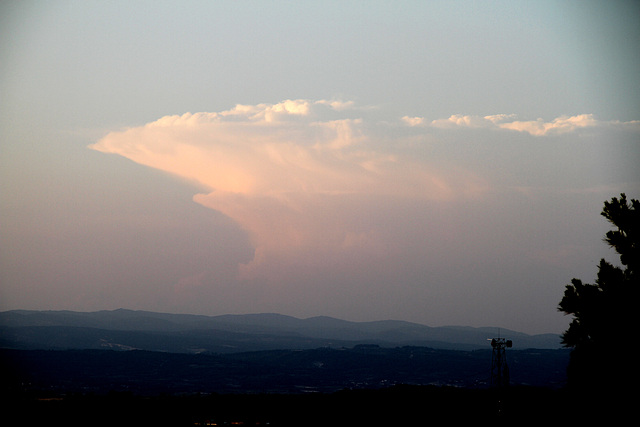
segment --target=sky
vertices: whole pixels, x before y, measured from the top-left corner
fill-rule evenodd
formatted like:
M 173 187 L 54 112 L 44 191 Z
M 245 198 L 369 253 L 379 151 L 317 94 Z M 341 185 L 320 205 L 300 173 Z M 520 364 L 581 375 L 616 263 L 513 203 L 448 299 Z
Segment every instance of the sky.
M 455 325 L 512 329 L 530 334 L 564 332 L 571 319 L 556 309 L 566 286 L 574 277 L 593 284 L 601 257 L 616 264 L 616 255 L 602 240 L 610 226 L 600 214 L 604 202 L 623 193 L 640 199 L 640 26 L 639 1 L 180 1 L 28 1 L 0 3 L 0 310 L 24 309 L 92 311 L 118 308 L 211 315 L 273 312 L 297 317 L 330 316 L 353 321 L 404 320 L 432 326 Z

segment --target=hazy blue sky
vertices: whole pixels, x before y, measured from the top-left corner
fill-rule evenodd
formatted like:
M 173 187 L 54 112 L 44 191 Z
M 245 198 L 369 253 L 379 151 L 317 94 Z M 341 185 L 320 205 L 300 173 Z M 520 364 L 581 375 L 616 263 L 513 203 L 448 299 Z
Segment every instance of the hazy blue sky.
M 532 333 L 564 331 L 569 322 L 556 308 L 571 277 L 593 282 L 600 257 L 616 262 L 615 254 L 601 241 L 609 226 L 599 214 L 604 201 L 625 191 L 630 198 L 640 198 L 640 27 L 639 1 L 509 1 L 1 1 L 0 5 L 0 308 L 92 310 L 123 308 L 202 314 L 276 312 L 301 317 L 328 315 L 350 320 L 400 319 L 431 325 L 497 326 Z

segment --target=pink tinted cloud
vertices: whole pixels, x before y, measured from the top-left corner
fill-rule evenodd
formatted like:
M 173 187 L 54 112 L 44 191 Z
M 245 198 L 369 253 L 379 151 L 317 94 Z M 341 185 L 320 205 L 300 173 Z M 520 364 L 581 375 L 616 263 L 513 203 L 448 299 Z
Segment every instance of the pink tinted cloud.
M 240 267 L 242 275 L 251 277 L 269 264 L 300 262 L 300 256 L 312 259 L 339 259 L 351 254 L 366 254 L 380 256 L 389 245 L 385 242 L 384 223 L 379 219 L 362 222 L 363 209 L 389 210 L 381 203 L 401 206 L 406 199 L 444 200 L 480 190 L 484 184 L 470 174 L 454 174 L 382 147 L 362 118 L 341 117 L 341 112 L 348 111 L 352 104 L 321 101 L 289 100 L 278 104 L 243 105 L 218 113 L 198 113 L 164 117 L 147 125 L 108 134 L 91 148 L 106 153 L 118 154 L 143 165 L 162 170 L 205 187 L 211 191 L 193 197 L 196 202 L 221 212 L 233 219 L 249 232 L 255 249 L 254 261 Z
M 596 126 L 600 123 L 590 115 L 557 118 L 551 121 L 517 121 L 513 115 L 472 116 L 454 115 L 442 120 L 429 120 L 418 117 L 405 117 L 394 122 L 374 123 L 362 116 L 352 103 L 302 100 L 288 100 L 275 104 L 239 105 L 228 111 L 167 116 L 146 125 L 110 133 L 91 147 L 96 150 L 120 155 L 141 164 L 167 172 L 205 187 L 208 191 L 194 196 L 194 201 L 229 216 L 248 232 L 255 250 L 254 260 L 239 267 L 242 278 L 252 278 L 263 274 L 280 275 L 301 265 L 339 264 L 344 260 L 400 259 L 403 249 L 388 224 L 405 222 L 404 227 L 418 231 L 419 227 L 402 216 L 417 202 L 439 203 L 480 197 L 494 185 L 486 177 L 431 154 L 432 146 L 419 142 L 428 128 L 476 128 L 523 132 L 538 137 Z M 407 129 L 417 130 L 415 134 L 406 134 Z M 403 151 L 410 146 L 413 151 Z

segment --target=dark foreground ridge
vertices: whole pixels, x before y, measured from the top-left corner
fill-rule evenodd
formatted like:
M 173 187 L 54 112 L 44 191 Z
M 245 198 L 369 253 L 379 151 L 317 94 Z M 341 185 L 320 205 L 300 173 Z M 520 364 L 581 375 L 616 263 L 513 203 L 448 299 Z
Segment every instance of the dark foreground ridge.
M 312 350 L 281 350 L 226 354 L 189 354 L 142 351 L 83 350 L 56 351 L 52 350 L 0 350 L 4 378 L 11 378 L 14 387 L 26 390 L 47 391 L 60 393 L 103 394 L 114 391 L 146 396 L 162 394 L 225 393 L 288 393 L 333 392 L 345 389 L 378 389 L 397 384 L 412 384 L 450 386 L 462 388 L 486 388 L 489 382 L 491 358 L 491 350 L 462 351 L 456 350 L 437 350 L 421 347 L 383 348 L 376 346 L 367 345 L 341 349 L 320 348 Z M 509 353 L 512 385 L 558 388 L 564 386 L 569 355 L 568 350 L 522 350 Z
M 512 351 L 508 353 L 514 385 L 499 390 L 487 386 L 491 351 L 449 351 L 415 347 L 387 349 L 374 346 L 359 346 L 349 349 L 288 350 L 226 354 L 183 354 L 140 351 L 86 350 L 0 350 L 2 401 L 7 409 L 2 415 L 14 425 L 35 426 L 62 423 L 66 426 L 177 426 L 231 425 L 310 426 L 402 426 L 485 421 L 503 424 L 542 422 L 553 425 L 606 416 L 609 421 L 628 411 L 629 404 L 614 398 L 611 389 L 591 401 L 565 389 L 564 384 L 553 379 L 563 378 L 568 356 L 568 350 L 545 350 Z M 537 378 L 541 385 L 526 384 L 522 378 Z
M 0 382 L 4 412 L 2 425 L 31 426 L 58 424 L 68 426 L 192 426 L 217 425 L 324 426 L 403 426 L 439 423 L 539 423 L 552 424 L 597 420 L 600 415 L 610 422 L 627 413 L 629 406 L 626 396 L 611 389 L 597 395 L 584 395 L 566 389 L 566 372 L 571 350 L 555 347 L 553 336 L 548 348 L 515 346 L 506 353 L 510 374 L 510 386 L 498 389 L 489 387 L 492 353 L 487 330 L 464 328 L 436 328 L 391 321 L 358 324 L 329 318 L 298 319 L 274 315 L 224 316 L 215 318 L 118 310 L 110 312 L 84 313 L 62 312 L 5 312 L 0 315 Z M 547 343 L 546 337 L 529 337 L 512 333 L 518 342 Z
M 286 427 L 345 426 L 422 426 L 435 424 L 457 425 L 487 422 L 502 425 L 531 425 L 537 423 L 556 425 L 585 420 L 580 404 L 572 395 L 562 390 L 514 387 L 504 392 L 489 390 L 473 390 L 432 386 L 398 385 L 376 390 L 344 390 L 332 393 L 292 394 L 222 394 L 175 396 L 138 396 L 128 393 L 110 393 L 106 395 L 66 395 L 61 397 L 37 398 L 24 395 L 7 400 L 9 410 L 4 413 L 5 419 L 21 420 L 11 425 L 63 425 L 67 427 L 84 426 L 189 426 L 232 425 Z M 590 421 L 597 419 L 592 411 Z

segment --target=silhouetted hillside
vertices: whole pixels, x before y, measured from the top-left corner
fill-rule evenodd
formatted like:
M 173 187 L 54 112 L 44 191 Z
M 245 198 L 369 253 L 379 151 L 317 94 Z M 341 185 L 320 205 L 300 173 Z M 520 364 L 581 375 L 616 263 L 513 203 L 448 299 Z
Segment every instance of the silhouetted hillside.
M 343 389 L 378 389 L 397 384 L 446 385 L 467 388 L 487 388 L 491 359 L 491 350 L 462 351 L 458 350 L 437 350 L 424 347 L 383 348 L 372 346 L 358 346 L 346 349 L 278 350 L 218 355 L 151 352 L 145 351 L 75 350 L 1 350 L 4 378 L 15 378 L 11 386 L 26 389 L 56 391 L 62 393 L 104 393 L 115 391 L 147 395 L 186 393 L 276 393 L 333 392 Z M 568 350 L 517 350 L 509 352 L 508 358 L 513 385 L 526 385 L 552 388 L 564 386 Z
M 492 329 L 457 327 L 432 328 L 407 322 L 389 321 L 358 323 L 323 317 L 301 319 L 273 314 L 211 317 L 117 310 L 89 313 L 24 311 L 0 312 L 0 364 L 3 396 L 13 411 L 29 415 L 29 426 L 63 420 L 66 425 L 204 425 L 208 423 L 282 426 L 305 425 L 420 425 L 433 422 L 471 422 L 483 417 L 507 421 L 508 414 L 543 421 L 552 414 L 567 414 L 567 396 L 564 392 L 569 351 L 556 346 L 557 336 L 531 336 L 501 329 L 515 344 L 506 353 L 512 379 L 508 394 L 498 396 L 488 386 L 492 351 L 487 338 L 495 336 Z
M 359 346 L 347 349 L 284 350 L 213 355 L 135 351 L 89 350 L 0 350 L 0 362 L 3 400 L 7 405 L 6 416 L 13 420 L 18 416 L 27 425 L 44 425 L 59 422 L 67 426 L 105 425 L 140 426 L 169 425 L 174 426 L 218 425 L 323 426 L 372 425 L 389 426 L 422 425 L 436 422 L 459 423 L 491 418 L 492 422 L 511 423 L 521 421 L 574 420 L 563 388 L 568 350 L 517 350 L 507 353 L 514 383 L 503 394 L 486 387 L 492 351 L 437 350 L 421 347 L 384 348 L 372 346 Z
M 586 411 L 582 400 L 562 390 L 554 390 L 512 387 L 507 394 L 489 390 L 473 390 L 448 387 L 397 385 L 377 390 L 342 390 L 332 393 L 278 394 L 226 394 L 163 396 L 147 397 L 124 393 L 110 393 L 104 396 L 75 394 L 58 397 L 5 399 L 8 406 L 4 414 L 4 420 L 20 421 L 19 425 L 63 425 L 67 427 L 84 426 L 160 426 L 183 427 L 227 425 L 286 427 L 367 426 L 394 427 L 436 425 L 478 425 L 485 422 L 494 425 L 573 425 L 606 421 L 605 425 L 622 421 L 630 414 L 611 413 L 599 407 Z

